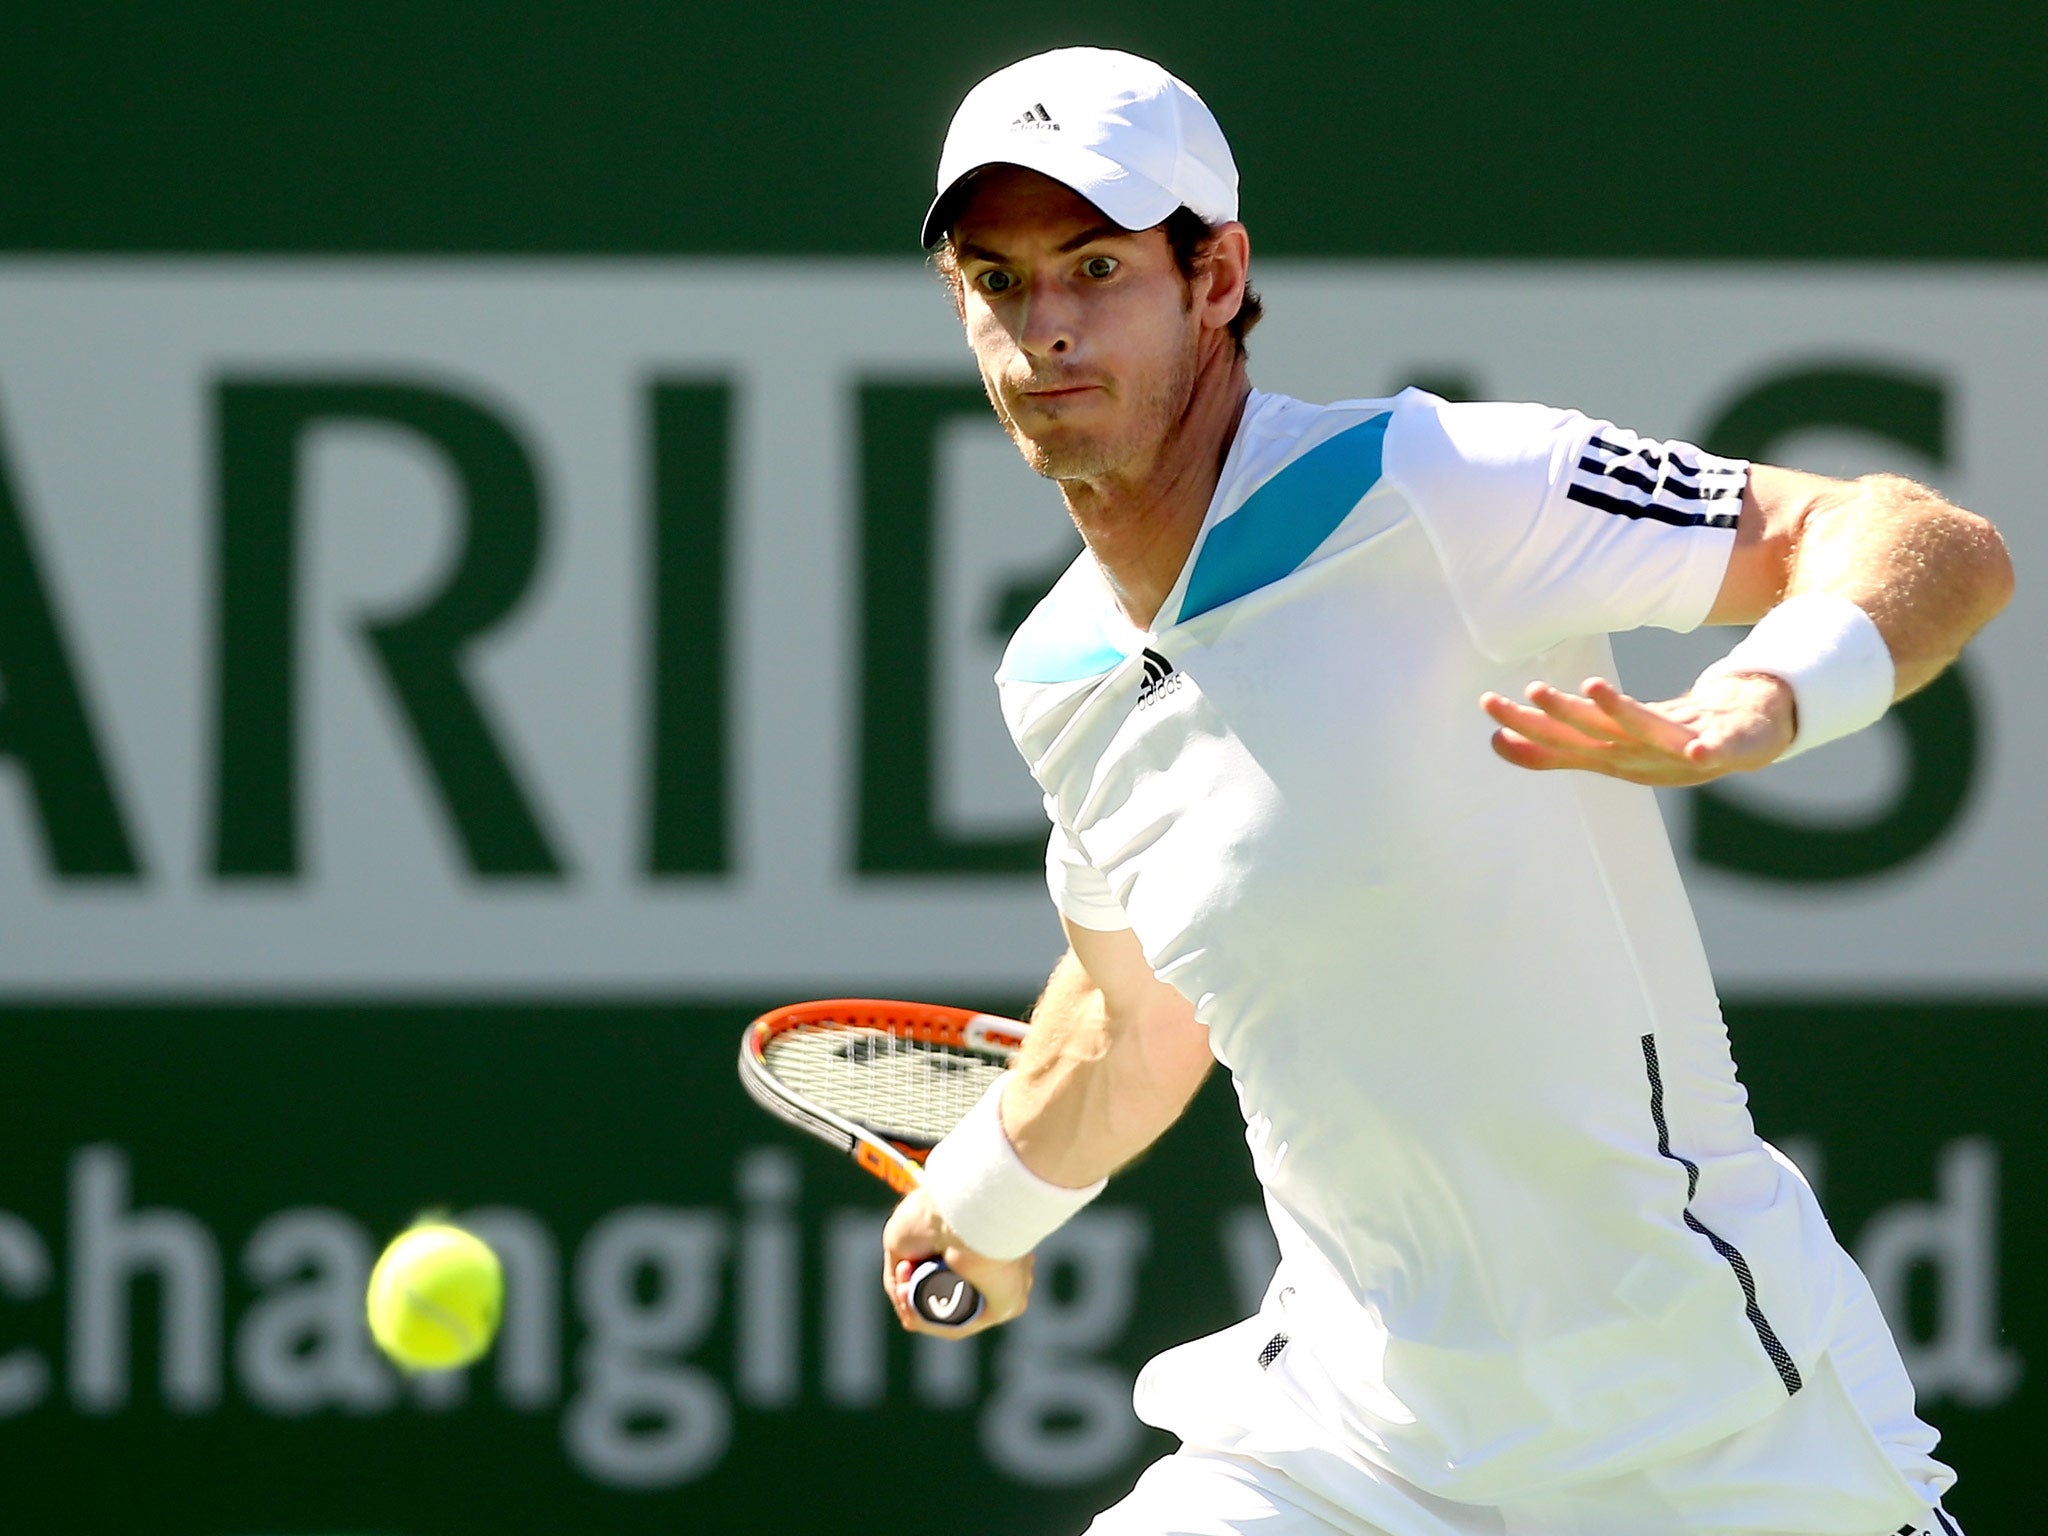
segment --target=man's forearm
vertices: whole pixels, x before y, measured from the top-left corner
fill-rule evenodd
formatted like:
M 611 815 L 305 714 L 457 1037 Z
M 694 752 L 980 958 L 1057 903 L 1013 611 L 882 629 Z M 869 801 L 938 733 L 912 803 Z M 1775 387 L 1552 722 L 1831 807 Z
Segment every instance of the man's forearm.
M 1071 951 L 1054 971 L 1032 1017 L 1032 1027 L 1002 1101 L 1003 1128 L 1028 1169 L 1052 1184 L 1079 1189 L 1109 1175 L 1141 1153 L 1184 1111 L 1211 1063 L 1205 1034 L 1181 996 L 1149 976 L 1113 976 L 1107 993 Z M 1096 954 L 1096 963 L 1112 971 L 1128 969 L 1126 956 Z
M 2005 605 L 2011 594 L 2014 576 L 2001 538 L 1987 521 L 1951 505 L 1923 486 L 1897 475 L 1874 475 L 1835 486 L 1815 497 L 1803 520 L 1784 597 L 1823 592 L 1851 600 L 1868 613 L 1892 653 L 1897 698 L 1921 689 L 1954 661 L 1966 642 Z

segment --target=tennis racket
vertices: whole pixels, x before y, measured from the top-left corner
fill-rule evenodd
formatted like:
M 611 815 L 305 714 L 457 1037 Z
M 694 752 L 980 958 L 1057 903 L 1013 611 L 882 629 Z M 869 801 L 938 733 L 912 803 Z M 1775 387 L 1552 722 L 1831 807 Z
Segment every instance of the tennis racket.
M 870 999 L 837 999 L 789 1005 L 760 1016 L 746 1028 L 739 1056 L 739 1074 L 748 1093 L 770 1113 L 850 1155 L 858 1165 L 902 1195 L 917 1186 L 925 1157 L 981 1097 L 1023 1043 L 1028 1027 L 1019 1021 L 946 1006 Z M 984 1302 L 977 1289 L 933 1257 L 918 1265 L 910 1280 L 911 1306 L 926 1320 L 943 1325 L 962 1325 L 978 1315 Z

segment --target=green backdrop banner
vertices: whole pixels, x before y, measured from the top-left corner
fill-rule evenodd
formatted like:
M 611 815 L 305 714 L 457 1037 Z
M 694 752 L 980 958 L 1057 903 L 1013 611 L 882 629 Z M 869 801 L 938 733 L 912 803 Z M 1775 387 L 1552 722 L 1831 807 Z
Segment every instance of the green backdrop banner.
M 572 8 L 530 0 L 309 0 L 289 7 L 220 0 L 143 7 L 98 0 L 11 0 L 0 32 L 0 250 L 210 252 L 896 253 L 913 250 L 944 127 L 961 94 L 990 70 L 1045 47 L 1090 41 L 1156 55 L 1201 90 L 1234 140 L 1254 242 L 1280 254 L 2040 258 L 2048 254 L 2048 207 L 2029 191 L 2048 183 L 2048 21 L 2040 6 L 1727 0 L 1714 6 L 1557 0 L 1541 6 L 1337 0 L 1248 10 L 1226 0 L 1133 0 L 1077 18 L 1047 7 L 941 16 L 924 0 L 882 0 L 859 7 L 804 0 L 702 8 L 648 0 L 588 0 Z
M 12 1007 L 0 1015 L 0 1071 L 16 1089 L 0 1137 L 0 1436 L 8 1530 L 24 1536 L 303 1536 L 348 1531 L 410 1536 L 863 1530 L 905 1522 L 1019 1536 L 1072 1532 L 1170 1443 L 1130 1417 L 1130 1380 L 1150 1351 L 1248 1313 L 1273 1261 L 1227 1084 L 1213 1081 L 1184 1123 L 1045 1251 L 1039 1296 L 1024 1320 L 968 1345 L 898 1335 L 879 1293 L 876 1236 L 887 1193 L 848 1164 L 781 1131 L 742 1098 L 731 1065 L 748 1006 Z M 1733 1009 L 1760 1125 L 1805 1165 L 1902 1333 L 1930 1416 L 1964 1477 L 1952 1508 L 1975 1530 L 2018 1529 L 2030 1505 L 2048 1317 L 2027 1277 L 2048 1259 L 2026 1196 L 2046 1175 L 2034 1086 L 2048 1068 L 2048 1009 L 1834 1004 Z M 504 1253 L 511 1279 L 506 1327 L 494 1357 L 468 1373 L 402 1382 L 372 1355 L 357 1312 L 365 1269 L 382 1239 L 428 1207 L 467 1213 Z

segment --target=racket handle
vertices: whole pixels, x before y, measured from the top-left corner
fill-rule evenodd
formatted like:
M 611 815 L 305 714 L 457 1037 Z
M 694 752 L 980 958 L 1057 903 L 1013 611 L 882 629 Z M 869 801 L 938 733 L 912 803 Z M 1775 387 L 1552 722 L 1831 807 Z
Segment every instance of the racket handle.
M 921 1262 L 912 1273 L 909 1284 L 911 1306 L 924 1320 L 946 1326 L 962 1326 L 978 1317 L 984 1306 L 983 1297 L 973 1285 L 953 1272 L 940 1259 L 932 1258 Z

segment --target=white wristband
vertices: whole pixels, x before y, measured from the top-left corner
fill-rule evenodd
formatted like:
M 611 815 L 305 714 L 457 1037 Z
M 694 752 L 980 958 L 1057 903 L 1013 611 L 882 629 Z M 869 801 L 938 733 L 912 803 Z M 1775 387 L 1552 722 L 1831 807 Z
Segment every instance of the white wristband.
M 999 1104 L 1010 1073 L 1002 1073 L 955 1128 L 928 1155 L 921 1183 L 960 1240 L 977 1253 L 993 1259 L 1015 1259 L 1031 1252 L 1049 1234 L 1097 1196 L 1108 1184 L 1105 1178 L 1084 1189 L 1070 1189 L 1047 1182 L 1024 1164 L 1003 1128 Z
M 1885 639 L 1864 610 L 1851 600 L 1823 592 L 1792 597 L 1769 611 L 1742 642 L 1700 674 L 1699 682 L 1730 673 L 1765 673 L 1782 679 L 1793 690 L 1797 734 L 1779 761 L 1862 729 L 1880 719 L 1892 703 L 1896 682 L 1894 662 Z

